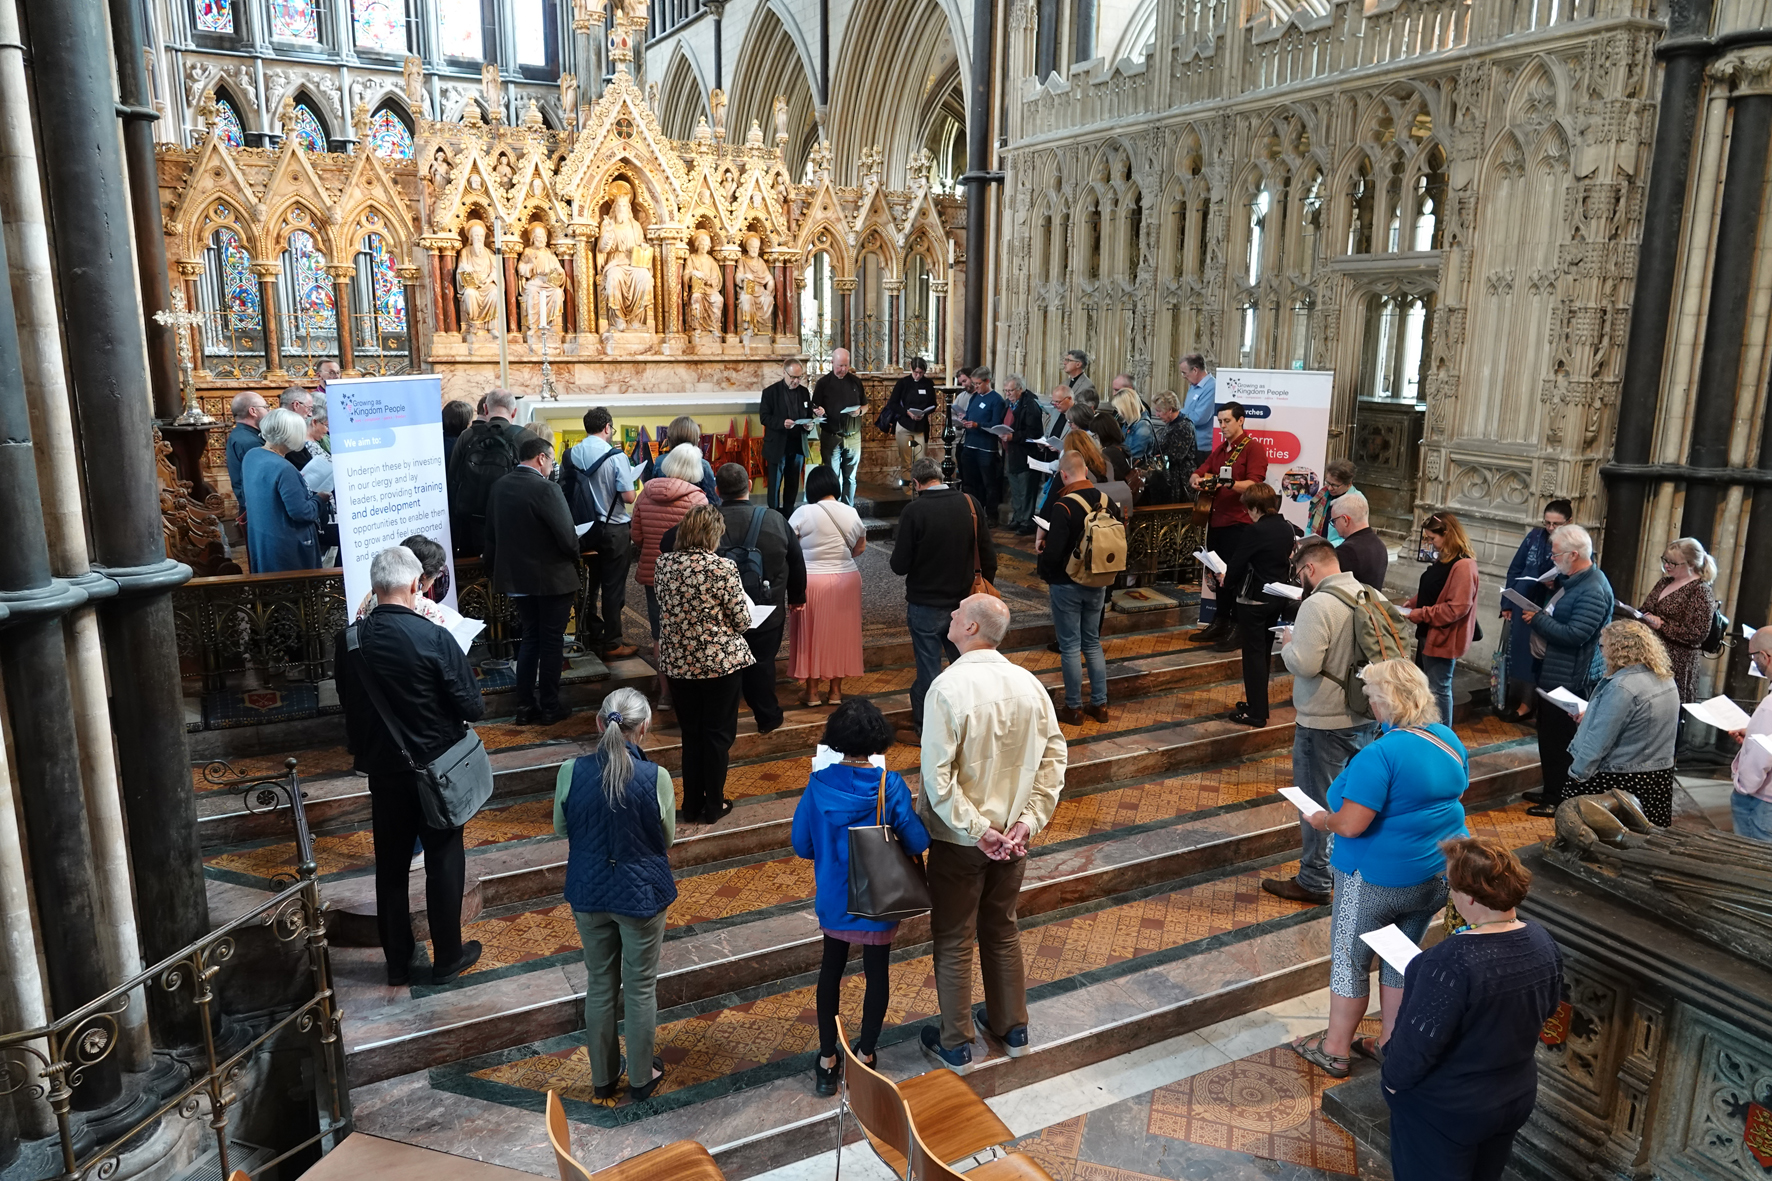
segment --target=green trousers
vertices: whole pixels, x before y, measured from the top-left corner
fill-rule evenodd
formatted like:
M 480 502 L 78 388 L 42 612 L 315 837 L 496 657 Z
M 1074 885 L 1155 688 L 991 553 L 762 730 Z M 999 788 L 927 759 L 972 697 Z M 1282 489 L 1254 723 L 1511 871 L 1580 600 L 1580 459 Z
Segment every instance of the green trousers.
M 595 1086 L 604 1087 L 614 1084 L 621 1076 L 621 1056 L 617 1033 L 618 999 L 626 1033 L 630 1086 L 643 1085 L 651 1079 L 657 1007 L 656 984 L 667 911 L 662 909 L 650 917 L 638 918 L 606 912 L 574 912 L 587 970 L 585 1005 L 586 1042 Z

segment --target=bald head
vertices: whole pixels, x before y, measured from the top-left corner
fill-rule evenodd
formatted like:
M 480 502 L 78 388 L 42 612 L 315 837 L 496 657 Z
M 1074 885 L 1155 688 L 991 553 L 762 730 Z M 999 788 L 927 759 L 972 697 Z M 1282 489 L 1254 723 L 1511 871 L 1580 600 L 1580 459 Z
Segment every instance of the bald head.
M 948 638 L 961 653 L 984 649 L 994 649 L 1001 644 L 1009 629 L 1011 618 L 1009 608 L 999 599 L 989 594 L 975 594 L 963 600 L 952 615 Z
M 250 426 L 256 426 L 268 411 L 268 404 L 263 396 L 255 391 L 244 391 L 233 397 L 230 408 L 234 421 Z
M 846 376 L 850 368 L 850 352 L 845 348 L 839 347 L 833 351 L 831 361 L 831 372 L 838 377 Z
M 1772 626 L 1762 626 L 1754 632 L 1748 641 L 1748 650 L 1750 654 L 1765 653 L 1772 653 Z
M 1073 450 L 1064 452 L 1060 466 L 1063 482 L 1067 485 L 1091 480 L 1086 460 L 1081 452 Z

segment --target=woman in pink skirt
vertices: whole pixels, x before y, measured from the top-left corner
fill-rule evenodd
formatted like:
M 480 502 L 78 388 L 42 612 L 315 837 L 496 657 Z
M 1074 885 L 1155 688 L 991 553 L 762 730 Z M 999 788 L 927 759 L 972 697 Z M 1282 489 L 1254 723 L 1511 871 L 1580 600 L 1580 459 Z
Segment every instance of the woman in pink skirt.
M 806 501 L 788 521 L 798 536 L 808 573 L 805 606 L 793 609 L 790 622 L 790 676 L 804 682 L 799 704 L 810 706 L 815 680 L 829 679 L 829 687 L 821 702 L 841 703 L 841 679 L 863 673 L 861 618 L 861 577 L 854 558 L 866 548 L 866 531 L 857 512 L 839 500 L 839 479 L 830 467 L 822 465 L 809 472 L 805 483 Z

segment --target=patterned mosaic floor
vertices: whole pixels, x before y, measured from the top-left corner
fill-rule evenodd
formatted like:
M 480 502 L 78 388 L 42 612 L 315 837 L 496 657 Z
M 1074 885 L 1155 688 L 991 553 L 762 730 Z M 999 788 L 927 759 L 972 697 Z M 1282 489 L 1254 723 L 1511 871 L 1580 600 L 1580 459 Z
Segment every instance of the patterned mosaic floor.
M 1147 1178 L 1210 1178 L 1214 1181 L 1283 1177 L 1290 1181 L 1356 1173 L 1353 1139 L 1321 1113 L 1321 1095 L 1336 1082 L 1282 1046 L 1207 1070 L 1157 1090 L 1063 1122 L 1017 1142 L 1012 1148 L 1037 1160 L 1056 1181 L 1143 1181 Z M 1280 1173 L 1245 1158 L 1294 1166 Z M 1377 1034 L 1377 1021 L 1362 1024 L 1362 1032 Z
M 1182 947 L 1196 941 L 1308 909 L 1272 896 L 1259 889 L 1261 876 L 1296 872 L 1296 862 L 1278 868 L 1226 877 L 1181 890 L 1031 927 L 1021 933 L 1029 991 L 1087 972 Z M 659 1095 L 681 1092 L 681 1102 L 694 1102 L 713 1083 L 720 1092 L 760 1083 L 800 1068 L 794 1060 L 815 1050 L 817 1041 L 815 989 L 807 985 L 659 1026 L 656 1051 L 668 1066 Z M 579 1034 L 561 1038 L 546 1053 L 474 1071 L 469 1079 L 530 1091 L 561 1090 L 564 1098 L 594 1102 L 589 1062 Z M 929 1018 L 939 1012 L 932 958 L 924 955 L 892 965 L 892 996 L 886 1016 L 887 1030 Z M 850 1027 L 859 1024 L 864 983 L 859 974 L 844 978 L 841 1012 Z M 974 963 L 974 993 L 982 996 L 982 980 Z

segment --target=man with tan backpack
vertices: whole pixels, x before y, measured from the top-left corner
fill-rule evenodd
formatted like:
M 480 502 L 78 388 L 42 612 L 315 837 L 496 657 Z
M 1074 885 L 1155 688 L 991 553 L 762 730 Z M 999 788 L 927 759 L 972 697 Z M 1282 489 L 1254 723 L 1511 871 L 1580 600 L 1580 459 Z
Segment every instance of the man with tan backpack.
M 1040 544 L 1037 572 L 1048 583 L 1050 607 L 1063 670 L 1065 701 L 1057 716 L 1065 724 L 1079 724 L 1085 715 L 1099 723 L 1108 722 L 1106 663 L 1099 637 L 1106 588 L 1126 565 L 1126 527 L 1115 504 L 1095 486 L 1081 452 L 1066 452 L 1059 468 L 1060 488 L 1048 505 L 1047 534 Z M 1082 705 L 1083 664 L 1088 664 L 1091 700 L 1085 709 Z

